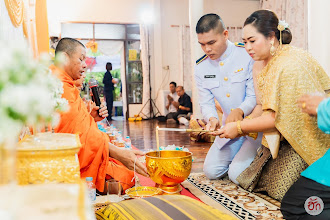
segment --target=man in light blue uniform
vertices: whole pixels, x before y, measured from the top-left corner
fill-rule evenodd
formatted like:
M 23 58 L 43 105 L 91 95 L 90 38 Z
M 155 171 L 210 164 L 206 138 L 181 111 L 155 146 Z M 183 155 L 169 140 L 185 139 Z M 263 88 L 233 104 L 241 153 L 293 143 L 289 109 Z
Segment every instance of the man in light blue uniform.
M 244 49 L 244 45 L 240 43 L 233 43 L 228 40 L 228 33 L 222 20 L 217 14 L 208 14 L 201 17 L 196 26 L 196 32 L 198 36 L 198 42 L 200 43 L 205 55 L 196 61 L 195 72 L 195 77 L 199 95 L 201 111 L 205 120 L 208 122 L 207 129 L 213 130 L 219 128 L 219 121 L 215 106 L 214 98 L 219 102 L 223 112 L 223 117 L 222 124 L 238 121 L 249 115 L 256 105 L 256 98 L 254 90 L 252 75 L 253 60 Z M 217 137 L 216 138 L 207 155 L 204 164 L 204 172 L 207 177 L 211 179 L 219 179 L 228 172 L 229 177 L 233 182 L 237 183 L 236 179 L 238 175 L 248 167 L 255 157 L 258 148 L 261 144 L 261 134 L 258 139 L 254 140 L 248 137 L 242 137 L 231 140 Z

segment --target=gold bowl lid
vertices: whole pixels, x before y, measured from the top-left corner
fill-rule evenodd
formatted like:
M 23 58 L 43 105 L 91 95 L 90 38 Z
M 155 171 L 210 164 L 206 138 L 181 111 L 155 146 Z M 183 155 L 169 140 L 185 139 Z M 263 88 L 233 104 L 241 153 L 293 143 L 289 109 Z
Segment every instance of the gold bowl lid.
M 78 134 L 58 133 L 37 133 L 39 134 L 24 137 L 18 144 L 18 146 L 17 150 L 20 151 L 33 151 L 37 150 L 39 151 L 60 150 L 64 150 L 80 148 L 81 146 L 80 140 Z
M 138 187 L 133 187 L 126 190 L 125 193 L 132 198 L 141 198 L 154 196 L 160 194 L 162 190 L 159 188 L 147 186 L 140 186 Z

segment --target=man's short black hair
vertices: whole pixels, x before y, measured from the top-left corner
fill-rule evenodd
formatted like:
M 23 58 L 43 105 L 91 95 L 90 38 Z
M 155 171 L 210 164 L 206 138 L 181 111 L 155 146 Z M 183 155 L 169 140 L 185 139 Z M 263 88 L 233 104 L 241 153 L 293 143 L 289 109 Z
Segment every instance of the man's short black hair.
M 67 53 L 70 57 L 75 52 L 77 47 L 80 46 L 82 46 L 84 48 L 86 47 L 79 41 L 75 39 L 71 38 L 62 38 L 58 43 L 55 50 L 55 55 L 59 53 L 59 52 L 63 52 Z
M 169 83 L 169 85 L 173 84 L 176 88 L 177 86 L 176 82 L 173 81 Z
M 212 30 L 214 30 L 219 33 L 221 33 L 225 30 L 225 26 L 220 16 L 216 14 L 206 14 L 201 17 L 197 23 L 196 28 L 196 33 L 198 34 L 202 33 L 206 33 Z

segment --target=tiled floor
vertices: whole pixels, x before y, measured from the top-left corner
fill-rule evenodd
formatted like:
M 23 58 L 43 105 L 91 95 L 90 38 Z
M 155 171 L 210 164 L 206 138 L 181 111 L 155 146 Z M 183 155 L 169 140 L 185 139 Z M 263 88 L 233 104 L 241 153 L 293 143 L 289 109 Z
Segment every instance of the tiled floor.
M 156 126 L 162 127 L 185 128 L 185 126 L 176 124 L 168 124 L 165 122 L 160 122 L 156 119 L 146 120 L 135 122 L 129 122 L 116 117 L 111 123 L 117 128 L 123 132 L 123 137 L 130 136 L 133 145 L 141 150 L 156 150 L 156 135 L 155 130 Z M 159 131 L 159 138 L 160 146 L 165 146 L 174 144 L 178 146 L 184 146 L 188 148 L 193 154 L 194 160 L 192 170 L 192 172 L 202 172 L 203 165 L 205 157 L 212 143 L 194 142 L 190 141 L 189 134 L 184 132 L 163 131 Z

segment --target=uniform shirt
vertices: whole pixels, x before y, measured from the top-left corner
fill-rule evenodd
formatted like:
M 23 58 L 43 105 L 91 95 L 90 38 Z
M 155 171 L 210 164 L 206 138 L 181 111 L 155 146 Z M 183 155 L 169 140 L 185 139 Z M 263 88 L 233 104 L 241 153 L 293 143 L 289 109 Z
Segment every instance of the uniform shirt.
M 220 58 L 216 60 L 212 60 L 205 55 L 196 62 L 195 71 L 195 78 L 199 94 L 199 102 L 204 119 L 208 121 L 210 117 L 218 118 L 215 106 L 214 98 L 218 101 L 224 113 L 223 124 L 232 109 L 239 108 L 244 112 L 244 117 L 250 114 L 256 105 L 256 98 L 254 90 L 252 74 L 252 68 L 254 62 L 242 46 L 242 44 L 237 44 L 237 46 L 231 42 L 227 41 L 228 45 L 226 50 Z
M 179 105 L 190 108 L 190 110 L 189 111 L 178 109 L 178 114 L 189 114 L 187 113 L 192 112 L 192 104 L 190 96 L 185 93 L 179 98 L 178 102 L 179 100 Z
M 174 99 L 172 100 L 178 102 L 179 97 L 176 92 L 172 93 L 170 91 L 169 95 Z M 172 104 L 170 104 L 169 107 L 168 111 L 171 113 L 172 112 L 177 112 L 177 108 Z M 167 102 L 168 104 L 168 99 Z
M 112 91 L 114 88 L 114 84 L 112 82 L 112 76 L 110 72 L 111 71 L 107 71 L 104 76 L 103 80 L 104 88 L 105 91 Z

